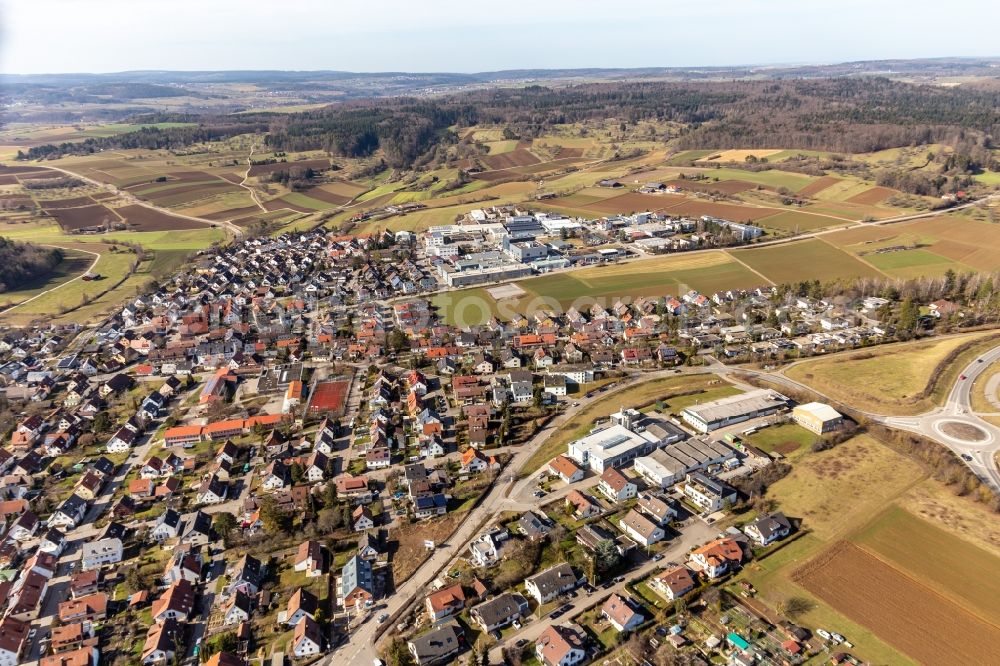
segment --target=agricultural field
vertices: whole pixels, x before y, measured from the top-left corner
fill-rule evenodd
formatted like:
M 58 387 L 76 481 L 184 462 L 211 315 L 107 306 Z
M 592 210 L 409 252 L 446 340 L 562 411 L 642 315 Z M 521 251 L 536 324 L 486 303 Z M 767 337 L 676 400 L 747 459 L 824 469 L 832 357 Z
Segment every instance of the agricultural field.
M 782 152 L 782 149 L 752 149 L 746 150 L 734 149 L 713 153 L 698 160 L 704 162 L 724 163 L 729 162 L 744 163 L 748 158 L 765 159 Z
M 784 371 L 788 377 L 807 385 L 835 400 L 848 404 L 858 409 L 875 413 L 903 415 L 922 413 L 934 407 L 943 396 L 939 394 L 951 386 L 947 373 L 955 372 L 980 351 L 979 347 L 996 343 L 995 335 L 989 331 L 881 346 L 872 349 L 803 361 L 794 364 Z M 939 370 L 939 365 L 951 354 L 968 343 L 975 343 L 944 371 Z M 934 391 L 928 391 L 928 383 L 931 377 L 939 377 Z
M 762 227 L 790 233 L 801 233 L 844 224 L 843 220 L 835 219 L 829 216 L 796 210 L 785 211 L 757 220 L 757 224 Z
M 864 260 L 889 276 L 904 279 L 915 278 L 923 276 L 942 275 L 949 270 L 957 272 L 972 272 L 971 268 L 928 250 L 918 249 L 907 249 L 897 251 L 875 254 L 875 253 L 864 255 Z
M 948 532 L 894 505 L 852 537 L 852 541 L 866 550 L 960 605 L 994 625 L 1000 626 L 1000 560 L 996 555 Z
M 120 223 L 121 219 L 115 212 L 101 204 L 90 205 L 71 208 L 60 208 L 47 211 L 49 215 L 55 219 L 62 229 L 70 232 L 88 228 L 105 227 Z
M 810 239 L 801 241 L 766 247 L 728 251 L 731 255 L 777 284 L 790 283 L 804 279 L 817 279 L 824 281 L 846 278 L 880 276 L 879 271 L 847 253 L 819 239 Z
M 816 453 L 807 450 L 795 453 L 791 472 L 769 488 L 767 496 L 776 508 L 792 518 L 801 520 L 805 533 L 766 558 L 747 565 L 739 576 L 755 585 L 758 591 L 757 598 L 773 608 L 791 598 L 804 598 L 810 603 L 808 609 L 796 619 L 798 623 L 841 633 L 855 645 L 854 654 L 872 663 L 915 663 L 904 657 L 872 628 L 797 582 L 797 574 L 833 543 L 849 538 L 867 524 L 870 518 L 922 480 L 924 474 L 913 462 L 867 435 L 859 435 L 832 449 Z
M 1000 628 L 984 620 L 897 569 L 853 544 L 842 541 L 797 573 L 797 581 L 812 593 L 849 618 L 868 628 L 912 658 L 922 663 L 980 664 L 994 652 L 1000 637 Z
M 724 288 L 760 286 L 762 279 L 744 266 L 722 252 L 715 251 L 688 255 L 675 255 L 636 260 L 630 262 L 607 266 L 602 266 L 546 275 L 521 281 L 516 284 L 528 293 L 510 306 L 518 312 L 525 313 L 541 309 L 566 309 L 576 302 L 581 309 L 598 301 L 609 307 L 618 299 L 629 300 L 639 296 L 655 297 L 669 294 L 674 295 L 693 289 L 709 294 Z M 450 294 L 455 302 L 465 294 L 464 290 Z M 474 293 L 482 290 L 469 290 Z
M 67 246 L 63 248 L 64 255 L 63 259 L 49 275 L 26 284 L 16 290 L 11 290 L 0 293 L 0 310 L 34 297 L 48 290 L 59 288 L 65 283 L 78 277 L 89 269 L 94 262 L 95 257 L 78 249 L 73 249 Z
M 814 177 L 778 169 L 770 169 L 762 171 L 751 171 L 742 169 L 722 167 L 724 168 L 705 169 L 699 171 L 704 175 L 720 181 L 731 180 L 769 187 L 775 189 L 784 188 L 799 193 L 804 188 L 809 186 L 819 179 Z

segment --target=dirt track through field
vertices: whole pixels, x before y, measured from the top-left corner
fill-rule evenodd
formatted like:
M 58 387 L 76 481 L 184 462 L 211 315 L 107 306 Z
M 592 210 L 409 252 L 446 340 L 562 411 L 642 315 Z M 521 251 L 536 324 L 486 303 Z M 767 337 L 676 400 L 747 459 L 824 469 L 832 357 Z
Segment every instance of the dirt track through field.
M 990 663 L 1000 642 L 1000 627 L 987 622 L 855 545 L 842 540 L 793 574 L 794 580 L 852 620 L 868 628 L 881 638 L 916 660 L 928 664 L 978 665 Z

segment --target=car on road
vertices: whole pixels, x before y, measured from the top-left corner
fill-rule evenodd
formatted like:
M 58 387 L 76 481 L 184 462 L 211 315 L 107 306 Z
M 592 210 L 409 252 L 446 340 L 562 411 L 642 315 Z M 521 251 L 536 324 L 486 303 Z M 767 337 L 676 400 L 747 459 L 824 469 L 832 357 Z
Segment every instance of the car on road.
M 966 453 L 961 453 L 961 458 L 966 461 L 969 462 L 973 461 L 973 457 L 970 454 Z
M 383 623 L 388 619 L 389 615 L 387 613 L 383 613 L 378 616 L 377 620 L 379 624 Z
M 563 612 L 562 613 L 561 609 L 558 609 L 549 614 L 549 619 L 553 620 L 557 619 L 562 616 Z
M 965 380 L 966 378 L 966 374 L 965 376 L 964 374 L 960 376 L 960 380 Z
M 618 576 L 613 579 L 613 583 L 616 584 L 624 582 L 625 578 L 624 576 Z
M 566 613 L 572 610 L 572 608 L 573 608 L 571 604 L 565 604 L 559 609 L 561 613 Z
M 652 559 L 654 561 L 659 561 L 663 559 L 664 555 L 661 553 L 653 556 Z

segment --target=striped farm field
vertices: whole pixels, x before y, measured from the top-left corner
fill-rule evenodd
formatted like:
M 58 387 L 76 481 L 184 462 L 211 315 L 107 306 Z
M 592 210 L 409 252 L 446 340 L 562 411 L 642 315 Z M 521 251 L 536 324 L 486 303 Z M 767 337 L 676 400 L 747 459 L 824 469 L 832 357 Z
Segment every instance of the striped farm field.
M 816 279 L 827 281 L 842 278 L 867 277 L 876 277 L 880 275 L 879 271 L 846 252 L 818 239 L 810 239 L 767 247 L 728 251 L 735 257 L 776 283 L 791 283 L 806 279 Z

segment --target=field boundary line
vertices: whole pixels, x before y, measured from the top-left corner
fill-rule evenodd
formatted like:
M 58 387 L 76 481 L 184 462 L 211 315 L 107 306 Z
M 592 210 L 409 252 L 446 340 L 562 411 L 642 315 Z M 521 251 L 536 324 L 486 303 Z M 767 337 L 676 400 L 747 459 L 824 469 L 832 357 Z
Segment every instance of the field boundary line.
M 763 279 L 772 286 L 776 286 L 776 283 L 758 270 L 750 266 L 730 252 L 725 251 L 727 255 L 731 257 L 735 262 L 743 266 L 750 271 Z
M 817 238 L 820 242 L 837 251 L 845 254 L 849 257 L 853 258 L 876 271 L 877 273 L 890 280 L 895 280 L 899 279 L 888 274 L 859 256 L 849 252 L 831 243 L 824 238 Z

